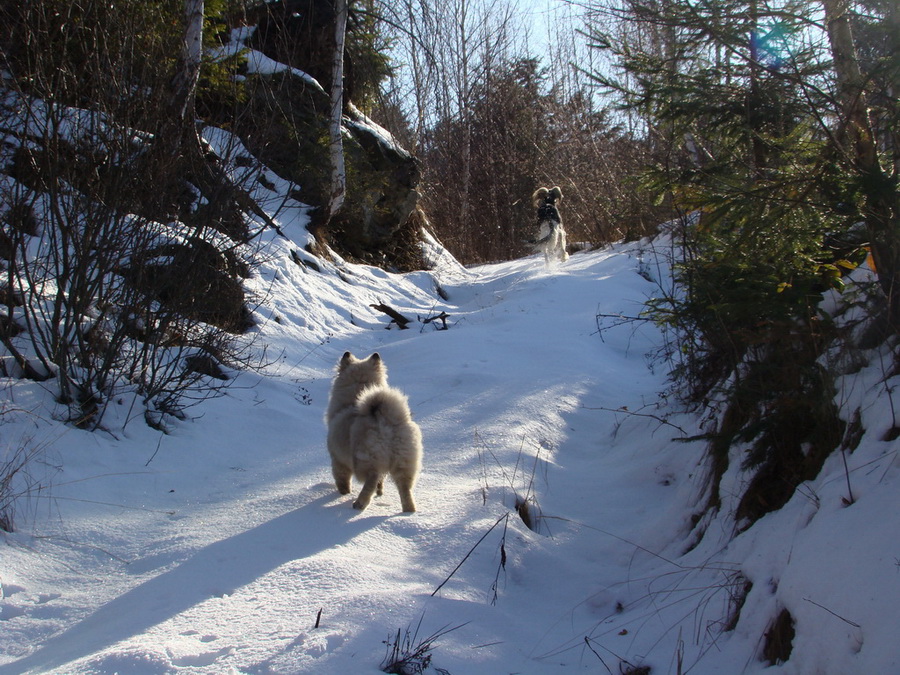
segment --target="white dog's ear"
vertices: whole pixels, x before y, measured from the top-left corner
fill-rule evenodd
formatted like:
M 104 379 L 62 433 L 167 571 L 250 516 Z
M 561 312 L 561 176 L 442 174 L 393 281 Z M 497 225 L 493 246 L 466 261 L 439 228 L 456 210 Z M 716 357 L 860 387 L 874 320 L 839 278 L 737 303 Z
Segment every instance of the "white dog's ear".
M 555 198 L 556 201 L 561 201 L 563 197 L 561 190 L 558 186 L 554 186 L 549 192 L 551 196 Z
M 375 362 L 377 363 L 381 361 L 380 353 L 376 352 L 372 354 L 370 358 Z
M 353 355 L 347 350 L 343 355 L 339 363 L 339 369 L 343 370 L 345 368 L 351 363 L 354 359 Z
M 532 196 L 532 201 L 535 208 L 539 207 L 546 197 L 549 192 L 547 188 L 541 187 L 534 192 Z

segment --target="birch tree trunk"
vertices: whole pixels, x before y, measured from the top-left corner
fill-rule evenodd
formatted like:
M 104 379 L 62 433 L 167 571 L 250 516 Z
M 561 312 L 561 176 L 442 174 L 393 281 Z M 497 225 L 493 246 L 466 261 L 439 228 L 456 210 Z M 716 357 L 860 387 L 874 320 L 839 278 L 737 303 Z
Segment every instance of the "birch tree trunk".
M 160 142 L 160 147 L 165 149 L 165 153 L 173 157 L 179 155 L 187 142 L 196 142 L 199 148 L 199 141 L 194 124 L 194 103 L 202 56 L 202 38 L 204 15 L 204 0 L 185 0 L 184 5 L 185 27 L 178 70 L 171 82 L 171 96 L 169 102 L 169 118 L 164 125 Z
M 188 115 L 193 116 L 193 106 L 200 69 L 202 54 L 202 37 L 204 13 L 204 0 L 185 0 L 185 13 L 186 25 L 182 48 L 181 69 L 175 78 L 175 93 L 177 108 L 181 122 L 188 121 Z
M 855 47 L 849 13 L 850 0 L 823 0 L 827 26 L 843 117 L 843 133 L 840 139 L 850 168 L 859 176 L 864 198 L 863 211 L 869 234 L 871 249 L 880 285 L 888 300 L 890 322 L 895 332 L 900 333 L 900 198 L 894 178 L 888 174 L 880 163 L 874 130 L 869 117 L 864 75 L 860 67 Z
M 332 188 L 328 216 L 329 221 L 342 207 L 346 191 L 346 176 L 342 138 L 342 126 L 343 100 L 344 50 L 348 12 L 348 0 L 335 0 L 335 48 L 332 66 L 331 101 L 331 114 L 329 128 L 332 177 L 331 182 Z

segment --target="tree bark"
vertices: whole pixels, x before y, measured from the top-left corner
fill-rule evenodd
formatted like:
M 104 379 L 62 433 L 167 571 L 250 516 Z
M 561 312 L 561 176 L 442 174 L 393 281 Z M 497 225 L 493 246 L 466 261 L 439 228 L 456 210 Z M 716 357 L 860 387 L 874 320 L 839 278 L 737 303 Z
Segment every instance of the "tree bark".
M 886 172 L 879 159 L 874 129 L 869 118 L 865 78 L 860 66 L 855 47 L 849 13 L 850 0 L 823 0 L 827 26 L 843 117 L 843 132 L 840 139 L 849 166 L 859 177 L 864 199 L 862 210 L 868 230 L 871 249 L 880 285 L 888 300 L 890 324 L 895 332 L 900 333 L 900 197 L 894 176 Z
M 204 16 L 204 0 L 184 0 L 184 10 L 185 24 L 177 69 L 169 84 L 168 99 L 166 103 L 165 117 L 160 123 L 156 136 L 155 147 L 162 164 L 178 159 L 186 154 L 185 149 L 193 150 L 192 154 L 199 155 L 200 141 L 195 125 L 195 98 L 202 57 L 202 35 Z
M 332 66 L 331 101 L 331 114 L 329 127 L 330 145 L 330 154 L 332 167 L 332 188 L 328 212 L 328 221 L 338 212 L 343 204 L 346 191 L 346 174 L 342 138 L 344 50 L 348 12 L 348 0 L 335 0 L 335 48 Z
M 172 107 L 179 121 L 183 125 L 193 122 L 194 101 L 202 57 L 202 37 L 204 14 L 204 0 L 185 0 L 185 13 L 186 25 L 183 40 L 180 67 L 173 80 L 173 92 Z

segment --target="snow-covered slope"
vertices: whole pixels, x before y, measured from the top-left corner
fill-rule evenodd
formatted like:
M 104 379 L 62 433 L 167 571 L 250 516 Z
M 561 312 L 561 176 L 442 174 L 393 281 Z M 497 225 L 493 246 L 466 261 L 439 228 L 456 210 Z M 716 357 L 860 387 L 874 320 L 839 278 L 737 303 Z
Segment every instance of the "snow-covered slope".
M 727 512 L 711 524 L 704 539 L 691 549 L 691 518 L 702 499 L 703 443 L 678 441 L 699 433 L 698 422 L 659 394 L 666 389 L 666 365 L 652 358 L 662 341 L 653 323 L 632 322 L 598 331 L 597 314 L 637 315 L 655 285 L 647 279 L 653 252 L 647 242 L 580 254 L 549 270 L 538 256 L 466 271 L 436 245 L 430 248 L 434 271 L 397 275 L 366 266 L 318 261 L 319 272 L 291 260 L 307 241 L 301 213 L 281 213 L 283 236 L 265 242 L 262 265 L 248 283 L 257 298 L 259 372 L 242 372 L 224 395 L 190 409 L 192 420 L 170 422 L 166 436 L 145 426 L 124 401 L 106 417 L 106 430 L 89 433 L 54 422 L 54 402 L 37 383 L 2 381 L 2 451 L 33 449 L 32 489 L 18 504 L 17 531 L 0 541 L 0 673 L 209 674 L 377 673 L 387 653 L 433 638 L 427 672 L 472 675 L 506 673 L 627 672 L 630 666 L 650 666 L 653 673 L 755 673 L 766 669 L 760 653 L 769 624 L 785 606 L 796 620 L 792 658 L 768 673 L 900 673 L 900 533 L 898 443 L 878 440 L 892 425 L 879 362 L 843 382 L 842 394 L 870 432 L 847 460 L 855 504 L 844 506 L 847 484 L 841 456 L 831 457 L 819 479 L 803 486 L 787 506 L 735 539 Z M 392 485 L 361 514 L 332 486 L 322 419 L 333 369 L 345 349 L 361 356 L 378 350 L 388 364 L 391 383 L 406 392 L 425 439 L 425 468 L 415 493 L 420 512 L 404 515 Z M 448 313 L 448 331 L 414 320 L 409 330 L 386 329 L 389 317 L 370 306 L 384 302 L 412 319 Z M 732 602 L 752 582 L 735 629 L 723 632 Z

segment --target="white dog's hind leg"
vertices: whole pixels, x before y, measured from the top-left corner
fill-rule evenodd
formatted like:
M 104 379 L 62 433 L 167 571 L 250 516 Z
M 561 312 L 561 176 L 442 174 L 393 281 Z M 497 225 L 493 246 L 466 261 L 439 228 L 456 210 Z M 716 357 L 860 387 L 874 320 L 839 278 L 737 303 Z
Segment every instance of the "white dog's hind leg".
M 343 495 L 350 493 L 351 489 L 352 469 L 347 465 L 332 457 L 332 471 L 335 481 L 336 487 L 339 493 Z
M 415 479 L 408 476 L 403 473 L 399 474 L 395 472 L 392 477 L 398 489 L 401 500 L 402 508 L 404 512 L 416 512 L 416 507 L 412 493 L 412 489 Z
M 360 510 L 364 510 L 369 504 L 379 485 L 383 480 L 378 474 L 373 471 L 367 475 L 363 486 L 356 500 L 353 504 L 353 508 Z

